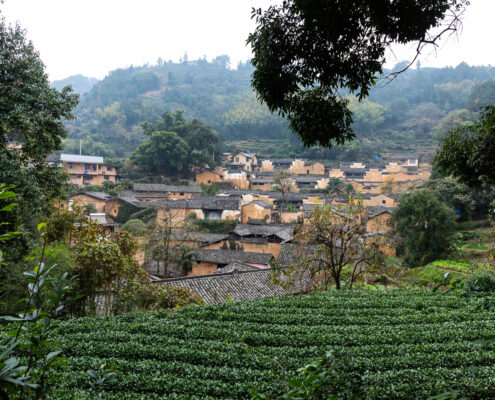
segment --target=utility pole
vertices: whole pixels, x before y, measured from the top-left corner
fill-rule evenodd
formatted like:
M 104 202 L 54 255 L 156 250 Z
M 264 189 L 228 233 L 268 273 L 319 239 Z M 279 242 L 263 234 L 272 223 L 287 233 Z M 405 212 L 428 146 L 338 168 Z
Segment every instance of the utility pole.
M 82 155 L 82 139 L 80 139 L 80 150 L 79 155 Z

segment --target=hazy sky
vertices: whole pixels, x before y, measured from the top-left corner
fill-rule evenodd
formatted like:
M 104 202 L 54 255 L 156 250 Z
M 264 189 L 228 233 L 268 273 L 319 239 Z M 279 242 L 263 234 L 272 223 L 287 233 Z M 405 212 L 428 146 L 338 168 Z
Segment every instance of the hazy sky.
M 248 35 L 254 28 L 254 22 L 250 19 L 252 6 L 266 8 L 275 1 L 267 0 L 70 0 L 4 0 L 4 4 L 0 6 L 8 22 L 18 21 L 39 51 L 51 80 L 61 79 L 77 73 L 102 79 L 112 69 L 155 62 L 159 58 L 176 61 L 187 51 L 190 60 L 206 56 L 209 61 L 217 55 L 228 54 L 233 65 L 250 57 L 250 49 L 244 44 Z M 457 39 L 452 39 L 434 54 L 421 58 L 422 66 L 455 66 L 463 60 L 472 65 L 495 65 L 495 54 L 490 40 L 495 37 L 495 25 L 492 20 L 495 13 L 495 0 L 472 0 L 464 19 L 463 31 Z M 408 57 L 407 50 L 397 49 L 396 54 L 398 59 L 391 57 L 388 66 Z

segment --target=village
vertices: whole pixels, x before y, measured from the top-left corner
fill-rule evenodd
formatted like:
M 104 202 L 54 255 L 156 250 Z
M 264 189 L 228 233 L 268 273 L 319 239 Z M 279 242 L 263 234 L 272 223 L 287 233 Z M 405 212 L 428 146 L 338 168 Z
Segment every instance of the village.
M 0 1 L 0 400 L 287 400 L 291 399 L 434 400 L 494 400 L 495 388 L 495 60 L 485 43 L 491 29 L 495 2 L 462 0 L 384 0 L 212 2 L 193 0 L 174 2 Z
M 105 164 L 103 157 L 62 154 L 57 161 L 70 176 L 70 183 L 79 189 L 62 207 L 71 209 L 77 205 L 90 211 L 88 215 L 89 220 L 102 225 L 109 232 L 119 230 L 129 221 L 139 219 L 143 216 L 156 227 L 167 225 L 169 231 L 154 231 L 155 238 L 135 237 L 141 245 L 137 258 L 152 280 L 165 285 L 180 286 L 195 291 L 208 302 L 217 303 L 227 299 L 240 300 L 273 296 L 284 290 L 271 284 L 269 271 L 274 262 L 287 268 L 292 257 L 294 235 L 300 225 L 309 224 L 316 208 L 326 205 L 337 210 L 344 210 L 352 203 L 361 204 L 361 210 L 356 217 L 364 232 L 369 235 L 390 230 L 389 222 L 401 192 L 412 186 L 429 179 L 432 165 L 421 162 L 417 154 L 397 154 L 373 163 L 348 162 L 338 165 L 294 159 L 259 160 L 255 153 L 223 153 L 222 165 L 213 169 L 198 170 L 189 185 L 174 185 L 143 183 L 134 183 L 132 190 L 126 190 L 117 196 L 88 190 L 89 186 L 118 181 L 118 172 L 115 167 Z M 154 244 L 166 241 L 169 247 L 184 246 L 194 250 L 190 269 L 186 271 L 173 261 L 154 258 L 149 250 Z M 191 220 L 225 224 L 220 230 L 200 229 L 197 224 L 191 227 Z M 296 293 L 315 283 L 302 280 L 297 286 L 286 290 Z M 204 189 L 217 185 L 215 195 L 205 195 Z M 383 251 L 389 255 L 395 255 L 395 247 L 389 246 Z

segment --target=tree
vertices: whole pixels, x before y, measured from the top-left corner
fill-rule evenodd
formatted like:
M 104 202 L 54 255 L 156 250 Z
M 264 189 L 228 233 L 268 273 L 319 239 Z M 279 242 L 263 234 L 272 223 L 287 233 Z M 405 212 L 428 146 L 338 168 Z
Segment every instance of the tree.
M 173 256 L 174 261 L 177 265 L 178 269 L 182 272 L 183 275 L 187 275 L 187 273 L 191 271 L 196 262 L 194 258 L 197 254 L 195 249 L 183 244 L 181 244 L 174 247 L 173 250 L 174 255 Z
M 468 101 L 467 108 L 473 111 L 477 111 L 481 108 L 495 104 L 495 80 L 489 80 L 477 83 L 472 89 Z
M 40 220 L 42 215 L 50 212 L 50 202 L 62 194 L 66 177 L 62 170 L 56 166 L 50 166 L 45 163 L 45 159 L 49 153 L 62 149 L 62 139 L 67 136 L 64 120 L 73 119 L 72 110 L 77 103 L 78 96 L 68 87 L 63 88 L 61 92 L 51 88 L 47 76 L 44 71 L 44 66 L 32 44 L 25 37 L 25 32 L 18 26 L 8 26 L 3 17 L 0 17 L 0 178 L 0 182 L 16 188 L 18 206 L 4 219 L 17 229 L 22 231 L 22 235 L 15 240 L 3 243 L 2 248 L 9 246 L 8 257 L 11 262 L 21 260 L 36 243 L 38 239 L 36 225 Z M 0 228 L 1 235 L 5 226 Z
M 463 220 L 485 218 L 489 212 L 490 206 L 495 197 L 495 191 L 490 186 L 481 190 L 471 188 L 461 183 L 456 179 L 452 177 L 436 177 L 432 176 L 429 180 L 421 183 L 415 187 L 431 190 L 435 192 L 439 200 L 450 208 L 456 211 L 459 216 L 459 220 Z
M 191 166 L 215 166 L 214 155 L 219 153 L 218 138 L 211 128 L 206 126 L 196 119 L 190 122 L 185 121 L 182 110 L 177 110 L 174 114 L 164 113 L 161 119 L 154 124 L 147 122 L 142 123 L 143 133 L 151 138 L 137 148 L 131 158 L 142 170 L 148 172 L 188 175 Z
M 360 101 L 369 94 L 370 87 L 374 85 L 385 61 L 385 51 L 394 43 L 403 44 L 416 41 L 418 55 L 426 44 L 434 44 L 445 34 L 456 30 L 459 23 L 459 16 L 468 0 L 427 0 L 423 1 L 357 0 L 316 2 L 310 1 L 284 0 L 282 4 L 270 6 L 267 10 L 253 9 L 252 16 L 256 21 L 257 27 L 254 33 L 250 34 L 247 41 L 252 46 L 253 56 L 251 62 L 255 68 L 252 78 L 252 84 L 262 102 L 266 103 L 269 109 L 287 117 L 291 128 L 298 134 L 305 145 L 318 145 L 329 147 L 353 139 L 354 134 L 351 128 L 352 119 L 347 100 L 341 97 L 340 89 L 357 95 Z M 430 34 L 430 29 L 441 26 L 440 33 Z M 415 62 L 415 57 L 408 66 Z
M 366 99 L 360 102 L 355 98 L 351 98 L 349 104 L 349 108 L 353 116 L 353 130 L 367 136 L 372 136 L 375 131 L 375 129 L 383 123 L 385 119 L 384 115 L 386 108 L 385 106 L 372 102 Z
M 382 184 L 380 188 L 381 193 L 385 193 L 392 194 L 394 193 L 394 183 L 395 185 L 394 176 L 392 175 L 389 176 L 383 179 Z
M 152 133 L 151 138 L 139 146 L 131 156 L 131 160 L 143 171 L 154 173 L 164 173 L 173 175 L 185 170 L 187 163 L 187 155 L 189 151 L 189 145 L 174 132 L 157 131 Z
M 434 192 L 424 189 L 402 195 L 399 200 L 399 204 L 393 214 L 393 221 L 395 229 L 404 241 L 404 246 L 406 261 L 410 266 L 415 266 L 424 265 L 444 255 L 449 249 L 451 236 L 455 227 L 455 213 L 445 205 L 441 203 Z
M 286 201 L 286 193 L 290 192 L 295 189 L 295 184 L 292 176 L 289 172 L 282 170 L 276 170 L 274 173 L 274 179 L 273 177 L 274 185 L 272 190 L 280 192 L 282 195 L 282 205 L 284 208 Z
M 327 185 L 327 187 L 328 193 L 331 197 L 340 196 L 347 194 L 346 188 L 346 184 L 339 178 L 331 177 Z
M 103 227 L 96 223 L 91 223 L 79 232 L 78 241 L 74 248 L 78 279 L 78 285 L 77 289 L 82 298 L 78 305 L 78 312 L 84 315 L 88 311 L 94 314 L 98 308 L 98 290 L 105 296 L 105 314 L 110 314 L 112 306 L 111 293 L 119 290 L 126 281 L 144 273 L 139 267 L 134 258 L 138 246 L 130 233 L 125 231 L 114 232 L 110 234 L 106 234 Z
M 168 277 L 170 268 L 176 260 L 178 254 L 185 254 L 188 252 L 174 244 L 180 241 L 189 241 L 191 232 L 194 232 L 194 220 L 191 218 L 184 220 L 184 216 L 177 209 L 171 208 L 164 208 L 158 211 L 162 213 L 162 218 L 154 223 L 149 224 L 148 228 L 148 232 L 145 236 L 147 239 L 145 243 L 145 256 L 156 263 L 156 275 Z
M 491 185 L 495 184 L 495 106 L 487 106 L 483 110 L 479 120 L 467 126 L 460 127 L 450 132 L 446 137 L 442 139 L 441 146 L 434 160 L 434 166 L 436 171 L 446 176 L 451 175 L 456 178 L 462 183 L 474 188 L 479 188 L 487 185 Z
M 350 289 L 356 280 L 366 272 L 370 272 L 379 266 L 383 261 L 380 249 L 387 241 L 386 236 L 380 234 L 366 238 L 366 228 L 361 222 L 359 217 L 363 210 L 362 203 L 354 202 L 351 197 L 349 205 L 341 206 L 322 205 L 317 207 L 311 216 L 311 222 L 303 226 L 296 238 L 299 248 L 294 258 L 297 261 L 293 267 L 301 273 L 301 271 L 309 271 L 314 278 L 319 278 L 326 288 L 330 282 L 334 283 L 336 288 L 340 290 L 342 278 L 345 273 Z

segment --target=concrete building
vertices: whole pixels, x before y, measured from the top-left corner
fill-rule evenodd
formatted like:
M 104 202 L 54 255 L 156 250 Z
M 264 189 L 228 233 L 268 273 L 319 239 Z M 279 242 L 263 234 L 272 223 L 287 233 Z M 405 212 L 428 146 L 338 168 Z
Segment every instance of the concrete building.
M 57 161 L 62 165 L 64 169 L 69 175 L 71 184 L 81 187 L 88 185 L 101 185 L 104 181 L 116 183 L 117 178 L 117 171 L 115 167 L 104 163 L 104 157 L 83 155 L 61 154 Z

